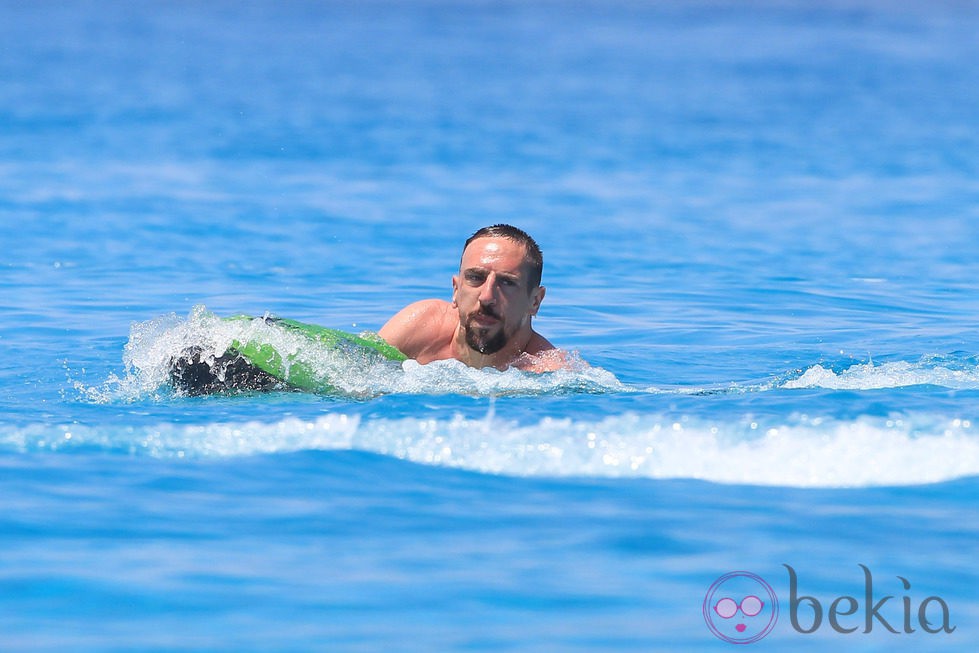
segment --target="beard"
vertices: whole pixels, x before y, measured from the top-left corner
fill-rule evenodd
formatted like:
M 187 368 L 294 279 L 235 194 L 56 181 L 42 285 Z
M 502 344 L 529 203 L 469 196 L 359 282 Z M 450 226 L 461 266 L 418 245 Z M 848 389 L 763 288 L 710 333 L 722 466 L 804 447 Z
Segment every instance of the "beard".
M 469 316 L 465 324 L 465 339 L 468 346 L 483 355 L 491 355 L 501 350 L 507 343 L 510 337 L 505 328 L 505 324 L 501 321 L 498 329 L 491 336 L 489 330 L 473 325 L 473 320 L 476 315 L 486 315 L 500 319 L 498 315 L 486 310 L 481 310 Z

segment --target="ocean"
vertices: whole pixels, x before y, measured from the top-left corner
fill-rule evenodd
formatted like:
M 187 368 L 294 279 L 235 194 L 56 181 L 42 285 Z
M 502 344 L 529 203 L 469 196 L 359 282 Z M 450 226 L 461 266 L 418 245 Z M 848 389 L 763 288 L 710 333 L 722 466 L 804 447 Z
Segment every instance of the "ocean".
M 334 2 L 23 2 L 0 0 L 0 585 L 0 650 L 17 651 L 719 651 L 742 645 L 766 650 L 959 651 L 979 646 L 979 336 L 975 250 L 979 234 L 979 4 L 972 2 L 618 0 Z M 534 327 L 582 363 L 552 374 L 475 370 L 454 362 L 394 365 L 374 374 L 339 365 L 335 393 L 276 392 L 186 397 L 166 384 L 165 363 L 189 334 L 209 334 L 214 316 L 275 315 L 359 333 L 374 330 L 412 300 L 449 297 L 463 242 L 477 227 L 511 222 L 532 234 L 543 249 L 546 296 Z

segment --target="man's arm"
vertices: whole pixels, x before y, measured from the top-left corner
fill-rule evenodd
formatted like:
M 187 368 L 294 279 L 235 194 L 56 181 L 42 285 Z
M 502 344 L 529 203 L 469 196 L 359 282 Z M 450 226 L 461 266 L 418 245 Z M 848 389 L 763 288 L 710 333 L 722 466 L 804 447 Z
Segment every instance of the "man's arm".
M 389 344 L 393 346 L 410 358 L 415 359 L 422 357 L 427 351 L 439 348 L 440 333 L 449 303 L 439 299 L 429 299 L 412 303 L 397 313 L 377 333 Z

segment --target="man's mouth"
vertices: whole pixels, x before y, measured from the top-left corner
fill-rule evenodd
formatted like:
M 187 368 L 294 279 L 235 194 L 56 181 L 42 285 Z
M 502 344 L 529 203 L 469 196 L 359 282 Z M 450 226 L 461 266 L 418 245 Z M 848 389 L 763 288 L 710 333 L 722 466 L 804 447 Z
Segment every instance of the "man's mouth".
M 470 314 L 466 324 L 466 341 L 470 348 L 482 354 L 487 355 L 495 353 L 506 345 L 508 338 L 506 333 L 503 319 L 491 310 L 481 308 Z
M 474 322 L 485 325 L 491 325 L 499 322 L 501 318 L 491 312 L 482 310 L 473 314 L 472 319 Z

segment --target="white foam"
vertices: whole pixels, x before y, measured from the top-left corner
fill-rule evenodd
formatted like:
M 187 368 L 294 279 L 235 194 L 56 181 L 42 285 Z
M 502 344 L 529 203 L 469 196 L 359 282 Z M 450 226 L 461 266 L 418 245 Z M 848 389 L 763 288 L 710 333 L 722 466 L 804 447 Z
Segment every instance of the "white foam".
M 670 417 L 654 414 L 628 413 L 597 419 L 546 419 L 522 424 L 491 415 L 483 419 L 406 417 L 397 419 L 337 413 L 310 420 L 292 418 L 270 423 L 258 422 L 118 427 L 62 426 L 0 427 L 0 447 L 28 450 L 72 450 L 81 446 L 159 457 L 223 457 L 311 450 L 363 450 L 415 462 L 506 475 L 700 479 L 713 482 L 801 487 L 853 487 L 925 484 L 979 474 L 979 437 L 969 420 L 931 415 L 836 420 L 793 416 L 766 423 L 737 418 L 715 422 L 694 416 Z M 272 342 L 282 353 L 298 353 L 349 396 L 372 396 L 389 393 L 495 395 L 597 392 L 691 393 L 691 389 L 628 388 L 605 370 L 580 364 L 567 370 L 539 375 L 512 370 L 476 370 L 457 361 L 371 366 L 328 352 L 304 350 L 304 341 L 286 331 L 268 328 L 262 320 L 225 322 L 198 306 L 186 320 L 173 315 L 134 325 L 124 354 L 126 372 L 97 388 L 79 387 L 85 400 L 104 402 L 173 399 L 166 389 L 168 359 L 190 346 L 202 346 L 217 356 L 233 341 L 253 337 Z M 979 388 L 979 368 L 973 358 L 933 357 L 914 362 L 860 363 L 838 372 L 815 364 L 796 378 L 750 386 L 734 384 L 696 392 L 790 391 L 801 388 L 862 390 L 929 385 L 960 389 Z
M 343 414 L 331 414 L 311 420 L 292 418 L 270 423 L 256 422 L 109 428 L 82 426 L 0 428 L 0 447 L 24 450 L 71 450 L 88 447 L 163 458 L 229 457 L 311 450 L 362 450 L 425 464 L 465 469 L 485 473 L 539 477 L 608 477 L 662 479 L 698 479 L 720 483 L 807 487 L 854 487 L 928 484 L 979 474 L 979 436 L 969 420 L 947 420 L 924 416 L 883 419 L 872 418 L 838 421 L 798 417 L 783 425 L 764 425 L 749 421 L 721 424 L 702 423 L 690 418 L 673 421 L 660 415 L 625 414 L 592 421 L 546 418 L 532 424 L 520 424 L 489 416 L 483 419 L 365 418 Z
M 233 341 L 245 342 L 252 340 L 271 344 L 282 355 L 303 363 L 318 377 L 333 387 L 339 395 L 361 398 L 397 393 L 493 395 L 620 391 L 625 387 L 608 371 L 582 363 L 574 353 L 569 354 L 572 363 L 565 369 L 543 375 L 515 370 L 473 369 L 456 360 L 438 361 L 425 365 L 409 360 L 399 365 L 376 357 L 360 357 L 325 347 L 314 346 L 302 336 L 267 324 L 262 320 L 226 321 L 212 315 L 204 306 L 196 306 L 186 320 L 173 314 L 133 325 L 124 352 L 125 372 L 123 376 L 112 376 L 100 386 L 90 387 L 76 382 L 75 387 L 86 400 L 101 403 L 165 398 L 170 361 L 192 346 L 204 351 L 203 357 L 213 359 L 223 354 Z
M 903 361 L 889 362 L 876 365 L 872 362 L 854 365 L 837 373 L 818 364 L 809 368 L 798 378 L 787 381 L 781 387 L 791 389 L 815 387 L 838 390 L 862 390 L 931 385 L 955 389 L 979 389 L 979 366 L 936 361 L 932 359 L 924 359 L 914 363 Z

